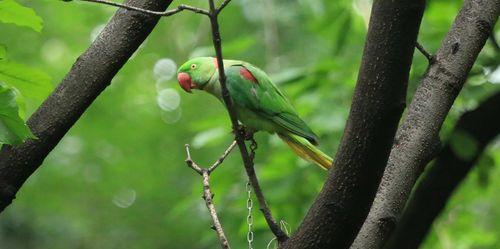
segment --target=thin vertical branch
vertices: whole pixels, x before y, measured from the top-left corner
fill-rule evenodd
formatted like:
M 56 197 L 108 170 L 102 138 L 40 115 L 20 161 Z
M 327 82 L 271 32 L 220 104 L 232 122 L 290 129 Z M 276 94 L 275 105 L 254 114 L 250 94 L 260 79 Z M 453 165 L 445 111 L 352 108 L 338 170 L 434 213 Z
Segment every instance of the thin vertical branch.
M 208 208 L 214 224 L 214 227 L 216 231 L 222 248 L 229 249 L 230 249 L 229 243 L 224 233 L 222 226 L 220 222 L 212 199 L 214 195 L 211 191 L 209 183 L 209 171 L 205 169 L 202 174 L 203 180 L 203 189 L 204 194 L 203 198 L 205 201 L 207 208 Z
M 221 45 L 221 40 L 218 22 L 218 11 L 213 0 L 208 0 L 209 4 L 209 16 L 211 24 L 213 43 L 218 64 L 219 79 L 221 86 L 223 99 L 228 111 L 237 143 L 241 154 L 245 169 L 255 193 L 256 196 L 259 203 L 260 209 L 263 213 L 269 227 L 279 242 L 284 242 L 288 237 L 281 229 L 272 216 L 271 212 L 266 202 L 255 172 L 253 161 L 251 158 L 245 143 L 245 132 L 238 124 L 237 115 L 233 103 L 226 85 L 226 78 L 223 61 Z

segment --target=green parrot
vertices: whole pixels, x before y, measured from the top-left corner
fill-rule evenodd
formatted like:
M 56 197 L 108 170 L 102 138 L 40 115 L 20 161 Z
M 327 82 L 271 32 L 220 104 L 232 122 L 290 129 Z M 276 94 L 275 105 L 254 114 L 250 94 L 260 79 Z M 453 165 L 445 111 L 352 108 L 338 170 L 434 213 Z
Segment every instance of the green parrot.
M 308 161 L 316 164 L 325 169 L 332 168 L 332 159 L 316 147 L 318 143 L 317 137 L 304 121 L 300 118 L 286 97 L 272 82 L 266 73 L 247 62 L 235 60 L 224 60 L 227 87 L 236 109 L 238 119 L 245 127 L 254 131 L 266 131 L 270 133 L 275 133 L 292 148 L 297 155 Z M 186 62 L 178 69 L 177 76 L 179 84 L 186 92 L 191 93 L 192 89 L 203 90 L 213 95 L 223 102 L 221 86 L 219 81 L 218 66 L 216 58 L 208 57 L 197 57 Z

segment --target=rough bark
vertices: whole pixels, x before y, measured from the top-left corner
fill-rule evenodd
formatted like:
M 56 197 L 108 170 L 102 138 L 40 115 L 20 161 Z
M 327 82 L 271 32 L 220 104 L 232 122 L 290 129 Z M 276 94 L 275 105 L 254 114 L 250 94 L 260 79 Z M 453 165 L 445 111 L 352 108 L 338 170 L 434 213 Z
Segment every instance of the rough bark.
M 374 2 L 360 70 L 349 116 L 341 143 L 333 167 L 321 192 L 296 232 L 281 248 L 346 248 L 350 246 L 368 213 L 387 161 L 395 133 L 405 105 L 408 76 L 419 27 L 426 1 L 403 0 L 399 1 L 379 0 Z
M 469 155 L 462 155 L 454 151 L 450 143 L 447 144 L 438 155 L 434 163 L 422 177 L 412 195 L 404 211 L 393 235 L 384 248 L 391 249 L 408 248 L 406 249 L 418 248 L 421 243 L 430 229 L 432 224 L 435 219 L 443 209 L 456 188 L 468 174 L 475 164 L 487 146 L 500 132 L 500 93 L 497 93 L 482 103 L 479 107 L 472 111 L 467 112 L 461 116 L 455 127 L 454 134 L 466 134 L 472 138 L 475 143 L 475 149 L 473 154 Z
M 398 131 L 384 175 L 369 215 L 351 248 L 369 249 L 381 248 L 394 229 L 412 188 L 425 165 L 434 157 L 439 147 L 439 131 L 446 116 L 466 80 L 468 74 L 480 51 L 484 45 L 498 17 L 500 10 L 500 0 L 466 0 L 427 71 L 411 102 L 406 119 Z
M 100 93 L 110 84 L 111 80 L 149 34 L 160 18 L 136 12 L 122 9 L 117 11 L 116 13 L 93 43 L 77 60 L 69 72 L 53 92 L 30 118 L 27 123 L 38 139 L 29 140 L 18 146 L 3 146 L 0 152 L 0 211 L 4 210 L 14 199 L 17 192 L 30 175 L 40 166 L 45 158 Z M 153 10 L 163 10 L 167 8 L 171 1 L 155 0 L 127 0 L 127 4 Z

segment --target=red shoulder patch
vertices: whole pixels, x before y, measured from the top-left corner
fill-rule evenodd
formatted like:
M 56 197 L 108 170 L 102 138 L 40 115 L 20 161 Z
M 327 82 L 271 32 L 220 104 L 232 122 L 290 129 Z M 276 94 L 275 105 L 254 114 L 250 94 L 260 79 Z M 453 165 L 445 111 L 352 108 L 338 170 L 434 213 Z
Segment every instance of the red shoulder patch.
M 216 69 L 218 69 L 219 68 L 217 58 L 213 58 L 213 62 Z
M 249 70 L 244 67 L 241 67 L 240 71 L 240 75 L 244 78 L 256 84 L 258 84 L 258 81 L 257 80 L 252 74 Z

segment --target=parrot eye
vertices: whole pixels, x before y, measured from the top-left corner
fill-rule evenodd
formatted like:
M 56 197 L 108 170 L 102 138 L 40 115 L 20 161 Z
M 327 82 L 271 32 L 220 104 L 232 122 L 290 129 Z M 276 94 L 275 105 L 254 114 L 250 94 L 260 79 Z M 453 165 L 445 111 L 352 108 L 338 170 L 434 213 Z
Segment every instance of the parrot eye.
M 191 64 L 190 68 L 192 69 L 196 69 L 197 65 L 195 64 Z

